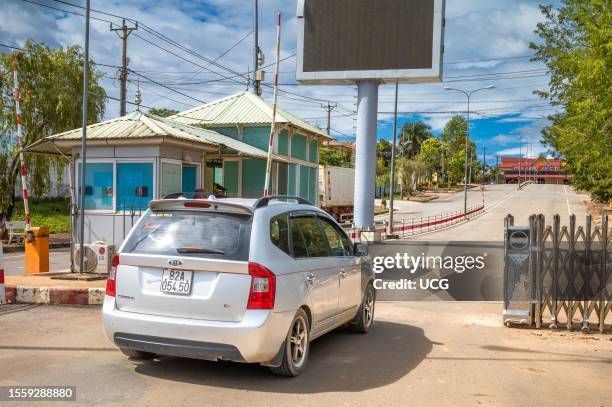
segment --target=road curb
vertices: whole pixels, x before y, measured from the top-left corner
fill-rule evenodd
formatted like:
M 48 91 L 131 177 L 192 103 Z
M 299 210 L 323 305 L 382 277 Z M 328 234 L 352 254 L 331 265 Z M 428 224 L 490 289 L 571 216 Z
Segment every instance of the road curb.
M 105 292 L 105 288 L 75 288 L 58 286 L 44 287 L 22 286 L 6 285 L 6 297 L 8 303 L 48 304 L 55 305 L 99 305 L 103 303 Z

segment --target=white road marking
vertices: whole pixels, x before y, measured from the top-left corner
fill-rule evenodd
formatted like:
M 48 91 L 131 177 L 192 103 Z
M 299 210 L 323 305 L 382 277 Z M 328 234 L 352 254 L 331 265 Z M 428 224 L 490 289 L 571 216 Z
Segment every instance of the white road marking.
M 485 206 L 485 213 L 491 211 L 491 210 L 496 208 L 511 198 L 515 195 L 522 191 L 517 189 L 512 192 L 504 197 L 495 202 L 490 206 L 489 207 Z
M 566 200 L 566 202 L 568 213 L 571 217 L 572 213 L 572 212 L 570 208 L 569 200 L 568 198 L 566 185 L 564 185 L 564 192 Z

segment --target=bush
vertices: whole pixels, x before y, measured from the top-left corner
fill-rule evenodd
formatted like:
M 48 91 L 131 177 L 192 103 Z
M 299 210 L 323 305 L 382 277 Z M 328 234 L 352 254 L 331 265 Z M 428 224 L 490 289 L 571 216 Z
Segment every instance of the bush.
M 66 198 L 48 198 L 50 199 L 32 200 L 29 201 L 31 220 L 31 225 L 35 227 L 40 226 L 47 226 L 50 233 L 66 233 L 70 231 L 70 199 Z M 23 200 L 16 200 L 15 209 L 11 220 L 24 220 Z

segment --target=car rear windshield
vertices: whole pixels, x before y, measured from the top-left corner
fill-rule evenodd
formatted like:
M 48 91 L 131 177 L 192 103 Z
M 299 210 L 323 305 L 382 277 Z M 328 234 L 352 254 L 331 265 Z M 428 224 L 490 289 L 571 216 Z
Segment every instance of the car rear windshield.
M 126 243 L 122 251 L 126 253 L 166 255 L 244 261 L 248 260 L 252 216 L 214 212 L 196 211 L 151 211 L 146 213 Z

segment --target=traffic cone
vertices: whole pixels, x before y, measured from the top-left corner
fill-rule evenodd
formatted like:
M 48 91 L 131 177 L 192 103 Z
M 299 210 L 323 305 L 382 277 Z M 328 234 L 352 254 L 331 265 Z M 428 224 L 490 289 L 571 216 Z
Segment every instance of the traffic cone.
M 1 239 L 0 242 L 0 304 L 4 304 L 7 303 L 6 296 L 5 286 L 4 275 L 4 270 L 3 249 L 3 245 Z

